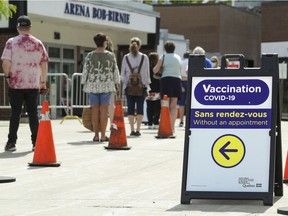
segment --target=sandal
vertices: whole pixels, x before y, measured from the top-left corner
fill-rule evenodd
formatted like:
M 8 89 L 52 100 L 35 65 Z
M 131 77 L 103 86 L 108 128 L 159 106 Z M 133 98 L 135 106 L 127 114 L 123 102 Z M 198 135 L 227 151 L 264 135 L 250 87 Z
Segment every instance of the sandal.
M 108 142 L 109 140 L 110 139 L 106 136 L 105 135 L 105 139 L 100 139 L 100 142 Z
M 94 135 L 93 140 L 93 142 L 99 142 L 99 138 L 96 138 Z

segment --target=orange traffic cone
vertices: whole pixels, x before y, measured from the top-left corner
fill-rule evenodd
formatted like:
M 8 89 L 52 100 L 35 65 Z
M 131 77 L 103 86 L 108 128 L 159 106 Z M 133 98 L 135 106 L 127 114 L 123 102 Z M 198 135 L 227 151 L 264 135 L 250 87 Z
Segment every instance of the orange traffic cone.
M 284 174 L 283 182 L 286 183 L 288 183 L 288 153 L 287 151 L 286 162 Z
M 49 108 L 48 101 L 44 101 L 42 105 L 41 117 L 38 129 L 38 132 L 35 146 L 35 150 L 33 160 L 33 162 L 28 164 L 30 165 L 28 166 L 34 166 L 59 167 L 60 165 L 61 164 L 56 162 L 56 157 L 53 137 L 51 123 L 49 116 Z
M 175 138 L 175 136 L 173 136 L 173 132 L 172 129 L 170 113 L 169 108 L 168 99 L 167 95 L 164 95 L 162 100 L 161 103 L 161 108 L 160 121 L 158 131 L 158 136 L 155 137 L 158 138 Z
M 106 149 L 123 150 L 131 150 L 129 149 L 132 148 L 127 146 L 127 141 L 125 127 L 124 120 L 124 116 L 122 108 L 122 101 L 119 99 L 117 99 L 115 104 L 115 108 L 113 120 L 113 124 L 111 126 L 111 132 L 108 146 L 104 148 Z

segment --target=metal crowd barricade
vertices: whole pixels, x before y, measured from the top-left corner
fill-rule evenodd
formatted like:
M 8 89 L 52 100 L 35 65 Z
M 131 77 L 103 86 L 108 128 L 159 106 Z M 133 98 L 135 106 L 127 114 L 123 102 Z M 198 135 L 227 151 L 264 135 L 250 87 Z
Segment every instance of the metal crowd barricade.
M 52 118 L 57 118 L 61 110 L 65 111 L 66 115 L 68 115 L 73 112 L 72 111 L 71 107 L 68 105 L 70 104 L 69 99 L 70 101 L 69 94 L 69 84 L 70 82 L 68 77 L 67 74 L 63 73 L 48 73 L 47 76 L 47 88 L 49 88 L 49 94 L 45 95 L 40 94 L 39 97 L 38 110 L 41 110 L 43 101 L 46 100 L 49 102 L 49 106 L 51 110 L 51 114 L 50 112 Z M 10 107 L 8 95 L 8 86 L 9 88 L 7 81 L 4 76 L 4 74 L 0 74 L 0 88 L 2 92 L 1 91 L 0 104 L 0 109 L 10 109 Z
M 72 75 L 72 79 L 71 96 L 71 103 L 72 109 L 75 108 L 81 108 L 88 107 L 89 105 L 88 98 L 88 94 L 82 91 L 82 86 L 81 81 L 82 77 L 82 73 L 75 73 Z
M 72 79 L 68 79 L 68 83 L 67 88 L 68 86 L 68 91 L 67 106 L 66 116 L 64 117 L 60 123 L 62 124 L 66 119 L 76 119 L 82 124 L 83 124 L 81 119 L 76 115 L 73 114 L 73 108 L 81 108 L 85 107 L 80 103 L 83 102 L 83 103 L 85 102 L 81 100 L 82 93 L 81 82 L 82 73 L 75 73 L 72 75 Z M 74 105 L 75 101 L 80 104 L 77 106 Z M 80 100 L 81 102 L 77 102 Z M 65 101 L 62 102 L 65 103 Z
M 74 115 L 73 114 L 73 109 L 80 108 L 88 107 L 88 98 L 86 93 L 82 91 L 82 86 L 81 81 L 82 77 L 82 73 L 75 73 L 72 75 L 72 79 L 70 81 L 71 90 L 70 95 L 70 105 L 71 115 L 66 115 L 62 120 L 60 123 L 62 123 L 65 119 L 70 118 L 76 118 L 82 123 L 81 119 L 78 116 Z
M 50 114 L 52 119 L 59 117 L 57 116 L 64 114 L 61 112 L 65 112 L 65 115 L 71 115 L 72 111 L 72 110 L 70 106 L 70 96 L 69 98 L 70 92 L 70 82 L 67 74 L 65 73 L 48 73 L 47 76 L 47 88 L 49 88 L 49 94 L 45 95 L 39 95 L 39 103 L 38 108 L 41 109 L 43 101 L 46 100 L 49 102 Z
M 66 73 L 47 73 L 47 88 L 49 88 L 49 94 L 45 95 L 39 95 L 39 102 L 38 107 L 39 113 L 42 108 L 42 104 L 44 100 L 48 100 L 49 105 L 50 109 L 50 114 L 52 119 L 61 116 L 65 115 L 61 122 L 62 124 L 64 120 L 73 118 L 78 120 L 82 125 L 82 120 L 78 116 L 73 114 L 73 109 L 82 109 L 90 106 L 87 93 L 83 92 L 82 89 L 83 87 L 81 83 L 82 73 L 74 73 L 70 80 Z M 2 91 L 0 99 L 0 109 L 10 109 L 9 99 L 7 94 L 8 90 L 8 84 L 5 78 L 3 72 L 0 75 L 0 90 Z M 123 101 L 123 107 L 125 113 L 127 109 L 127 105 L 126 99 L 120 90 L 120 94 Z

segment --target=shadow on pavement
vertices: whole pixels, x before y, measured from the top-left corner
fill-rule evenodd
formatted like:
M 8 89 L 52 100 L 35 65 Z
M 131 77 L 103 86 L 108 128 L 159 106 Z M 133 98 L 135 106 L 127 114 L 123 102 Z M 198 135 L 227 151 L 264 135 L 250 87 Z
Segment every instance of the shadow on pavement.
M 193 199 L 190 204 L 186 205 L 182 204 L 180 204 L 172 208 L 167 210 L 168 211 L 177 212 L 181 211 L 202 212 L 233 212 L 254 213 L 262 213 L 266 212 L 269 208 L 272 208 L 272 206 L 264 206 L 262 200 L 205 200 Z M 274 203 L 278 201 L 280 199 L 279 197 L 275 197 L 274 199 Z
M 75 142 L 67 142 L 67 144 L 72 145 L 78 146 L 85 145 L 95 145 L 106 144 L 109 142 L 101 142 L 87 141 L 77 141 Z
M 8 158 L 12 158 L 23 157 L 31 153 L 34 153 L 31 151 L 28 151 L 24 152 L 4 152 L 0 153 L 0 159 Z

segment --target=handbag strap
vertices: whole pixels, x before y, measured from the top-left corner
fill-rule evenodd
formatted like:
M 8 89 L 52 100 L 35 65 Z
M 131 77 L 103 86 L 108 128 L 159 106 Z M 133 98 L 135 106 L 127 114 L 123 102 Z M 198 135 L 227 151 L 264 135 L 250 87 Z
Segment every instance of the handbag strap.
M 133 70 L 130 62 L 127 55 L 125 56 L 126 60 L 126 61 L 131 72 L 132 74 L 133 72 Z M 138 68 L 139 68 L 138 71 L 138 73 L 140 73 L 143 63 L 144 59 L 144 55 L 142 54 L 141 60 L 140 64 Z
M 164 64 L 165 55 L 164 53 L 162 63 L 162 68 Z

